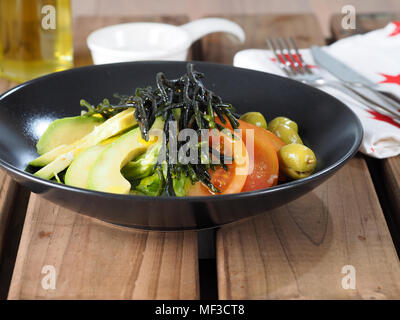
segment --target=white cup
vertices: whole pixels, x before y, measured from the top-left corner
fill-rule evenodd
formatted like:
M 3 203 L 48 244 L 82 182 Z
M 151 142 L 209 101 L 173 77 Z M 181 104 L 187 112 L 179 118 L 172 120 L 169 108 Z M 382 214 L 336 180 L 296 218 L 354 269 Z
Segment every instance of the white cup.
M 218 18 L 204 18 L 179 26 L 175 26 L 168 24 L 147 22 L 118 24 L 99 29 L 91 33 L 87 39 L 87 44 L 90 50 L 94 64 L 100 64 L 131 61 L 158 60 L 186 60 L 189 48 L 192 43 L 207 34 L 214 32 L 225 32 L 230 33 L 237 37 L 242 43 L 245 38 L 245 34 L 242 28 L 237 24 L 229 20 Z

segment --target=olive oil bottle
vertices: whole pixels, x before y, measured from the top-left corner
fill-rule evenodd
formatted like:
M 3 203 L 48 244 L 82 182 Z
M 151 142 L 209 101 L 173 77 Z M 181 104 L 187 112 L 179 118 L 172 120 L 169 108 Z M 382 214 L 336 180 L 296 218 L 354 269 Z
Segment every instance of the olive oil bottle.
M 73 64 L 72 30 L 71 21 L 71 13 L 70 0 L 0 0 L 0 76 L 19 82 L 29 80 L 42 75 L 71 68 Z

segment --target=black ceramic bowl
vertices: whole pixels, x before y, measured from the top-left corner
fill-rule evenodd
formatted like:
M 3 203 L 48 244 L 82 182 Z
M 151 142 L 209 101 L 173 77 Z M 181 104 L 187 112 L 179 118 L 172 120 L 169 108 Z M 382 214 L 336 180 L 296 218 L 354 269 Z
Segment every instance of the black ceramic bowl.
M 291 201 L 308 192 L 326 180 L 357 152 L 362 138 L 362 128 L 356 115 L 339 101 L 323 92 L 297 82 L 273 75 L 224 65 L 196 62 L 196 69 L 206 74 L 205 84 L 227 101 L 233 104 L 239 112 L 260 111 L 269 119 L 279 116 L 287 116 L 298 123 L 304 143 L 315 151 L 318 160 L 317 171 L 308 178 L 279 185 L 268 189 L 231 195 L 177 198 L 118 195 L 75 188 L 40 179 L 24 171 L 29 161 L 37 156 L 35 146 L 41 127 L 50 120 L 80 114 L 81 109 L 79 102 L 82 97 L 96 104 L 105 97 L 112 97 L 113 93 L 132 93 L 137 86 L 154 85 L 155 74 L 161 70 L 170 78 L 177 77 L 185 72 L 185 62 L 137 62 L 84 67 L 52 74 L 23 84 L 7 92 L 0 97 L 0 165 L 8 171 L 14 179 L 51 201 L 80 213 L 110 222 L 140 228 L 164 230 L 199 229 L 221 225 L 269 210 Z

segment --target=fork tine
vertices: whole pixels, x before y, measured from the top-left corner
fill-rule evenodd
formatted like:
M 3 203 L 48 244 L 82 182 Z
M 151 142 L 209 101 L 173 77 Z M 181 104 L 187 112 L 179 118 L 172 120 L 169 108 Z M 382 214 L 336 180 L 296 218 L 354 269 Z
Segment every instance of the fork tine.
M 294 52 L 298 58 L 302 66 L 305 70 L 307 73 L 311 74 L 313 73 L 311 69 L 309 68 L 307 64 L 304 60 L 300 54 L 296 45 L 292 37 L 289 37 L 288 40 L 291 47 Z
M 278 40 L 278 39 L 274 38 L 273 41 L 274 44 L 277 49 L 277 53 L 281 56 L 285 64 L 287 69 L 290 70 L 293 75 L 296 75 L 298 72 L 298 70 L 294 68 L 292 64 L 288 58 L 286 56 Z
M 269 37 L 267 37 L 266 40 L 267 44 L 269 48 L 273 53 L 276 59 L 276 61 L 281 70 L 288 76 L 291 76 L 291 72 L 289 68 L 287 68 L 287 65 L 283 62 L 282 61 L 281 57 L 279 57 L 279 56 L 276 49 L 274 45 Z
M 281 37 L 280 40 L 281 43 L 284 49 L 284 53 L 286 53 L 289 57 L 292 63 L 292 66 L 297 69 L 297 71 L 301 73 L 301 74 L 305 74 L 305 70 L 303 66 L 298 61 L 298 59 L 296 59 L 294 51 L 290 49 L 287 42 L 285 38 Z

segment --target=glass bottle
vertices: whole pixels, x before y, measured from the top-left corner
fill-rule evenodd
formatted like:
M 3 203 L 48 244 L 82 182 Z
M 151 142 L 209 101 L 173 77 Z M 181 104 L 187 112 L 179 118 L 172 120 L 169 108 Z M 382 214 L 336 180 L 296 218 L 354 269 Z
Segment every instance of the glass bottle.
M 71 11 L 70 0 L 0 0 L 0 76 L 19 82 L 23 82 L 39 76 L 53 72 L 67 69 L 73 67 L 73 53 L 72 34 Z

